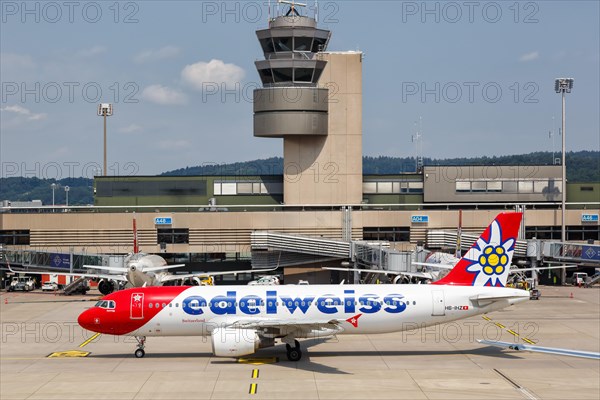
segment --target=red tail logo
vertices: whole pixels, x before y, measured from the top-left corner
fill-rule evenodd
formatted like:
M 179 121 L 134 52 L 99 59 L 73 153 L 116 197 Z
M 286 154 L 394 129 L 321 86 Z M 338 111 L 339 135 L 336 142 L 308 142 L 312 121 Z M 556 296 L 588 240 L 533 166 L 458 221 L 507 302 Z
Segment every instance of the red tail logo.
M 490 286 L 505 286 L 510 269 L 511 262 L 522 217 L 522 213 L 501 213 L 492 222 L 464 256 L 445 277 L 433 283 L 440 285 Z

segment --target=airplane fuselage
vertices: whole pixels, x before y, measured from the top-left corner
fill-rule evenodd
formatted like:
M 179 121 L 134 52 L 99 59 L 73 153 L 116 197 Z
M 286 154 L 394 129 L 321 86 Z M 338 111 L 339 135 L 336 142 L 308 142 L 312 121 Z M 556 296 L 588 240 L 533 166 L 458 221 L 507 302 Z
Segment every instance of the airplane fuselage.
M 343 334 L 383 333 L 422 328 L 428 326 L 453 321 L 504 308 L 529 298 L 528 291 L 509 288 L 494 288 L 463 286 L 407 285 L 324 285 L 290 286 L 246 286 L 150 287 L 129 289 L 106 296 L 103 300 L 114 300 L 114 310 L 95 307 L 83 313 L 78 322 L 87 329 L 103 333 L 134 336 L 187 336 L 210 335 L 214 328 L 222 325 L 243 324 L 247 321 L 264 321 L 267 326 L 273 321 L 282 321 L 290 326 L 319 320 L 322 324 L 331 323 L 331 330 L 324 326 L 316 330 L 304 330 L 294 336 L 299 338 Z M 494 296 L 495 301 L 476 300 L 476 297 Z M 285 326 L 272 336 L 278 337 L 286 334 Z

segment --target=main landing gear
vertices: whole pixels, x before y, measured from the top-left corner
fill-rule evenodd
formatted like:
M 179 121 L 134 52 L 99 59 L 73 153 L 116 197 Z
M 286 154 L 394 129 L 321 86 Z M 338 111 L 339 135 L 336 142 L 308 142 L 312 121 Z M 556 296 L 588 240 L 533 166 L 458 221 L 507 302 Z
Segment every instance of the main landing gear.
M 137 348 L 134 353 L 135 357 L 138 358 L 142 358 L 146 355 L 144 350 L 146 338 L 145 336 L 141 336 L 141 337 L 136 336 L 135 339 L 136 339 L 138 343 Z
M 294 340 L 294 346 L 293 348 L 290 344 L 286 343 L 287 357 L 289 361 L 298 361 L 301 359 L 302 355 L 299 342 L 296 340 Z

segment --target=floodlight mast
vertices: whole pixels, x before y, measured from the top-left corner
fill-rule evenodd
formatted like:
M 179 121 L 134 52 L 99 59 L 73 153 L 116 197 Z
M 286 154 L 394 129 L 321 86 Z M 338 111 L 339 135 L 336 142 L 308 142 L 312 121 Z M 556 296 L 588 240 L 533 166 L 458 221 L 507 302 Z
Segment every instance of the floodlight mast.
M 107 122 L 106 118 L 113 115 L 113 108 L 112 104 L 108 103 L 101 103 L 98 107 L 98 116 L 103 116 L 104 124 L 104 150 L 103 171 L 103 175 L 106 176 L 107 174 Z
M 567 241 L 566 232 L 565 210 L 566 208 L 566 190 L 567 192 L 566 183 L 567 183 L 566 176 L 566 97 L 566 93 L 570 93 L 573 87 L 574 79 L 572 78 L 557 78 L 555 81 L 555 92 L 562 94 L 562 183 L 561 220 L 561 241 L 563 244 Z M 566 280 L 566 269 L 562 268 L 561 280 L 564 284 Z

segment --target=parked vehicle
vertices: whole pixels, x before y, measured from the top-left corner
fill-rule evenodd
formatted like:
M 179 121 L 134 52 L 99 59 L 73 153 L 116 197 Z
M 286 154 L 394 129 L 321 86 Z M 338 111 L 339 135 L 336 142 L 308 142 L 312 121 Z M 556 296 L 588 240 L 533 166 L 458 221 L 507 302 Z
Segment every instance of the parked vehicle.
M 35 287 L 35 282 L 33 279 L 29 278 L 13 277 L 13 278 L 7 290 L 10 292 L 15 291 L 30 291 L 34 289 Z
M 279 285 L 280 283 L 279 278 L 276 276 L 264 276 L 256 280 L 252 281 L 247 284 L 249 285 Z
M 43 292 L 44 291 L 54 291 L 58 290 L 58 284 L 54 282 L 48 281 L 47 281 L 43 283 L 41 288 Z
M 588 276 L 588 274 L 584 272 L 575 272 L 572 277 L 572 284 L 577 286 L 585 284 Z

